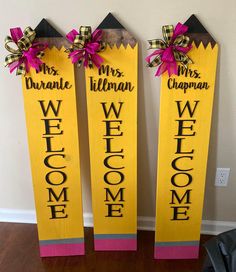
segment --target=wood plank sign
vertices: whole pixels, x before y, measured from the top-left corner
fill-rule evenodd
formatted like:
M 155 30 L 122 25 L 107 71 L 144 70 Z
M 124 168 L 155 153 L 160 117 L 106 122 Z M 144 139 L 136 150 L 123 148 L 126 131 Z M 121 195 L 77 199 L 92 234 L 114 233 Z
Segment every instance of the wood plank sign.
M 51 256 L 84 255 L 84 244 L 83 221 L 80 174 L 79 149 L 74 71 L 74 67 L 65 51 L 66 41 L 44 18 L 35 29 L 37 42 L 48 42 L 48 47 L 43 58 L 44 63 L 41 67 L 38 73 L 32 68 L 22 79 L 25 109 L 32 174 L 34 190 L 40 248 L 40 254 L 42 257 Z
M 161 86 L 159 136 L 158 159 L 157 182 L 156 219 L 155 248 L 155 259 L 179 259 L 198 258 L 200 233 L 206 173 L 210 131 L 217 61 L 218 46 L 210 35 L 195 16 L 193 14 L 184 25 L 188 27 L 186 34 L 190 39 L 191 49 L 187 54 L 191 60 L 187 68 L 182 65 L 178 65 L 177 75 L 169 76 L 167 72 L 162 74 Z M 184 61 L 187 59 L 179 58 Z
M 100 68 L 86 69 L 86 86 L 88 117 L 91 173 L 92 191 L 92 200 L 94 220 L 94 236 L 95 250 L 136 250 L 137 216 L 137 114 L 137 81 L 138 59 L 138 46 L 136 41 L 127 31 L 115 18 L 112 14 L 109 14 L 97 28 L 103 31 L 103 41 L 107 43 L 106 49 L 98 54 L 104 59 Z

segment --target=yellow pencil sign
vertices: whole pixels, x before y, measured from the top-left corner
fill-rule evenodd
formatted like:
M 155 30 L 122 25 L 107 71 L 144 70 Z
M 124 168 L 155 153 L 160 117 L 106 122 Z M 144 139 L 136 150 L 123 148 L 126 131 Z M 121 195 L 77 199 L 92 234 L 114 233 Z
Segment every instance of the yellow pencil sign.
M 92 198 L 94 221 L 95 250 L 136 250 L 137 212 L 136 196 L 137 192 L 137 64 L 138 47 L 136 43 L 131 45 L 127 43 L 118 45 L 116 43 L 111 46 L 107 46 L 106 50 L 98 54 L 105 60 L 100 68 L 86 69 L 86 85 L 88 116 L 91 172 L 92 192 Z M 115 29 L 110 29 L 114 23 L 119 23 L 110 13 L 98 28 L 103 30 L 104 37 L 106 42 L 111 42 L 109 37 L 113 32 L 113 37 L 117 35 L 117 39 L 121 40 L 122 37 L 121 32 L 128 33 L 124 29 L 116 31 Z M 108 22 L 111 26 L 106 25 L 106 30 L 102 26 Z
M 78 134 L 76 102 L 74 72 L 74 68 L 65 52 L 65 48 L 59 44 L 63 44 L 63 39 L 57 36 L 46 40 L 55 43 L 56 47 L 49 44 L 49 48 L 45 49 L 44 63 L 41 67 L 41 71 L 37 74 L 32 68 L 22 80 L 29 147 L 34 191 L 36 208 L 40 249 L 40 254 L 42 257 L 49 256 L 55 256 L 78 255 L 84 254 L 84 244 L 83 221 L 81 191 Z M 36 29 L 36 33 L 41 33 L 42 28 L 44 37 L 49 33 L 44 32 L 45 27 L 50 30 L 49 34 L 58 33 L 48 24 L 47 20 L 43 20 Z
M 167 73 L 162 75 L 161 88 L 158 156 L 157 185 L 156 220 L 155 249 L 155 258 L 160 259 L 185 259 L 198 257 L 200 233 L 207 162 L 210 131 L 217 60 L 218 46 L 194 15 L 185 23 L 189 28 L 188 35 L 192 41 L 192 48 L 188 55 L 194 62 L 187 67 L 178 66 L 178 75 L 169 77 Z

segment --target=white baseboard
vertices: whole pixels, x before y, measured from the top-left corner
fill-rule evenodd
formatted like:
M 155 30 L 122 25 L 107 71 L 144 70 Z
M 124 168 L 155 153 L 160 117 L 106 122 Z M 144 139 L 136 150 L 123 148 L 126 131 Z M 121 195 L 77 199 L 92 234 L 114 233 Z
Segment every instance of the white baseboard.
M 236 229 L 236 222 L 228 221 L 218 221 L 204 220 L 202 221 L 201 232 L 202 234 L 217 235 L 220 233 L 234 229 Z
M 21 223 L 37 223 L 36 216 L 36 214 L 34 210 L 26 210 L 8 209 L 0 209 L 0 222 L 4 222 Z
M 4 209 L 0 209 L 0 222 L 24 223 L 35 223 L 37 222 L 36 218 L 36 214 L 34 210 L 26 210 Z M 217 235 L 218 234 L 236 228 L 236 222 L 220 221 L 207 220 L 203 220 L 202 223 L 201 230 L 201 234 Z M 153 217 L 149 217 L 142 216 L 138 217 L 138 229 L 141 230 L 145 230 L 154 231 L 155 227 L 155 218 Z M 93 227 L 93 217 L 91 213 L 84 213 L 84 226 L 87 227 Z

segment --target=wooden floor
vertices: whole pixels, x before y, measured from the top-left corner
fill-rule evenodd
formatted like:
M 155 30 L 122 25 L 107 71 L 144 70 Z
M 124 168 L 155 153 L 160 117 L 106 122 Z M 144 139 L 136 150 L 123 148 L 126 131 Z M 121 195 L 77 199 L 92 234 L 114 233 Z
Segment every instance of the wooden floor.
M 205 255 L 205 250 L 201 247 L 199 260 L 160 260 L 158 261 L 153 259 L 154 232 L 146 231 L 139 231 L 138 236 L 138 252 L 93 252 L 93 234 L 91 228 L 85 228 L 86 256 L 63 257 L 43 258 L 39 258 L 37 231 L 36 225 L 32 224 L 24 224 L 0 223 L 0 272 L 41 272 L 43 271 L 50 272 L 117 272 L 200 272 L 201 270 Z M 204 242 L 212 237 L 204 235 L 201 240 Z

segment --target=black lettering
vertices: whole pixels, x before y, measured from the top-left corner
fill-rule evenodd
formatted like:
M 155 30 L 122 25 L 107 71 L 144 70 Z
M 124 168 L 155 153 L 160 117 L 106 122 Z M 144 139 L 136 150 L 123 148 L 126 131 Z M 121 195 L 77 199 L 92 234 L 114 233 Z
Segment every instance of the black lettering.
M 190 193 L 192 190 L 190 189 L 188 190 L 186 190 L 185 193 L 181 196 L 179 196 L 177 192 L 175 190 L 171 190 L 172 194 L 172 199 L 170 203 L 171 204 L 176 204 L 175 202 L 175 198 L 178 202 L 178 204 L 181 204 L 184 200 L 185 198 L 185 203 L 183 204 L 191 204 L 190 199 Z
M 123 202 L 124 200 L 124 189 L 126 188 L 120 188 L 116 194 L 117 195 L 113 195 L 113 194 L 109 188 L 105 188 L 106 194 L 106 200 L 105 200 L 106 202 L 110 201 L 109 199 L 109 195 L 111 199 L 115 202 L 118 197 L 120 197 L 118 201 Z
M 191 108 L 190 103 L 191 102 L 187 101 L 182 110 L 181 107 L 181 102 L 183 101 L 175 101 L 177 104 L 178 111 L 179 117 L 183 117 L 182 116 L 187 108 L 190 117 L 192 118 L 197 107 L 197 106 L 200 101 L 194 101 L 195 103 L 194 107 L 192 108 L 194 109 Z
M 45 177 L 46 180 L 48 184 L 53 185 L 61 185 L 66 182 L 67 178 L 66 174 L 63 172 L 58 170 L 56 171 L 52 171 L 47 173 Z M 61 181 L 59 180 L 60 178 L 61 180 Z M 53 178 L 54 180 L 52 181 Z M 53 177 L 54 175 L 54 178 Z
M 179 220 L 189 220 L 189 216 L 187 216 L 187 211 L 189 210 L 189 206 L 174 206 L 170 207 L 173 208 L 173 218 L 171 219 L 172 221 Z
M 177 149 L 175 154 L 190 154 L 194 153 L 194 149 L 193 149 L 190 151 L 183 151 L 182 148 L 182 141 L 186 139 L 187 138 L 175 138 L 177 141 Z
M 194 169 L 192 168 L 184 169 L 180 169 L 180 168 L 176 166 L 176 162 L 181 159 L 188 158 L 191 160 L 193 159 L 193 156 L 181 156 L 183 157 L 178 157 L 173 160 L 172 163 L 172 168 L 178 171 L 190 171 Z
M 57 117 L 59 113 L 61 104 L 62 102 L 62 100 L 57 100 L 57 106 L 55 107 L 51 99 L 50 102 L 49 100 L 47 107 L 46 105 L 46 108 L 44 104 L 45 100 L 41 100 L 37 101 L 39 102 L 43 113 L 46 118 L 50 110 L 53 111 L 54 115 Z
M 46 140 L 46 148 L 47 146 L 46 152 L 64 152 L 64 147 L 59 150 L 53 150 L 51 140 L 52 138 L 53 140 L 54 136 L 44 136 L 43 138 L 47 139 Z
M 67 216 L 69 215 L 65 214 L 65 210 L 66 206 L 65 204 L 60 204 L 62 205 L 48 205 L 48 206 L 51 210 L 51 218 L 49 219 L 61 219 L 69 217 Z M 63 214 L 63 216 L 61 215 L 60 217 L 60 214 Z M 58 208 L 62 208 L 63 209 L 58 209 Z
M 62 120 L 63 119 L 57 118 L 53 118 L 55 119 L 40 119 L 44 121 L 45 127 L 45 133 L 42 135 L 58 135 L 63 134 L 63 130 L 61 130 L 58 132 L 53 132 L 52 133 L 51 128 L 57 128 L 59 131 L 60 127 L 60 124 Z M 51 124 L 53 121 L 57 121 L 57 123 L 53 125 Z
M 109 156 L 104 159 L 104 164 L 107 168 L 112 169 L 123 169 L 124 167 L 125 166 L 117 167 L 111 166 L 109 162 L 109 159 L 113 157 L 119 157 L 123 159 L 124 157 L 124 155 L 111 155 Z
M 108 138 L 103 138 L 106 142 L 106 152 L 104 153 L 122 153 L 123 152 L 123 148 L 118 151 L 112 150 L 111 145 L 111 140 L 115 139 L 112 137 L 106 137 Z
M 117 119 L 118 119 L 121 111 L 122 105 L 125 103 L 123 102 L 119 102 L 119 109 L 116 108 L 114 103 L 112 102 L 110 105 L 109 109 L 107 110 L 106 104 L 108 103 L 105 102 L 100 103 L 102 104 L 103 110 L 106 118 L 109 118 L 110 114 L 112 114 L 112 112 L 114 113 Z
M 107 213 L 106 217 L 123 217 L 123 213 L 122 215 L 121 210 L 122 207 L 123 209 L 123 204 L 118 204 L 108 203 L 110 204 L 106 204 L 108 209 L 108 213 Z M 118 207 L 119 207 L 121 208 L 117 208 Z
M 171 178 L 171 182 L 173 186 L 174 185 L 176 187 L 186 187 L 192 183 L 192 177 L 189 173 L 181 172 L 179 173 L 174 174 Z M 185 182 L 187 183 L 183 184 L 185 183 L 181 184 L 183 185 L 177 184 L 176 179 L 176 177 L 180 177 L 180 181 L 183 182 L 183 177 L 187 177 L 187 180 Z
M 194 132 L 191 134 L 184 134 L 184 130 L 188 130 L 193 131 L 193 125 L 187 126 L 183 126 L 186 124 L 183 124 L 189 122 L 195 124 L 196 122 L 196 120 L 186 119 L 182 120 L 184 119 L 179 119 L 181 120 L 175 120 L 179 123 L 178 126 L 178 134 L 174 136 L 193 136 L 197 133 L 195 132 Z
M 48 194 L 49 198 L 48 202 L 53 202 L 53 197 L 58 203 L 62 197 L 63 198 L 62 200 L 63 202 L 67 202 L 68 201 L 67 192 L 68 188 L 66 187 L 64 187 L 61 191 L 61 192 L 57 194 L 53 189 L 54 188 L 47 188 L 48 190 Z
M 52 155 L 48 155 L 46 158 L 45 156 L 44 163 L 48 168 L 57 169 L 62 169 L 66 167 L 64 166 L 54 166 L 56 165 L 52 166 L 52 165 L 49 161 L 50 158 L 53 157 L 60 157 L 65 158 L 65 155 L 63 154 L 50 154 Z
M 103 136 L 122 136 L 123 134 L 123 132 L 121 132 L 120 131 L 120 125 L 119 125 L 112 127 L 111 128 L 111 123 L 115 123 L 122 124 L 122 120 L 106 120 L 102 122 L 105 122 L 106 128 L 106 134 Z M 112 134 L 112 130 L 116 130 L 118 131 L 121 133 L 117 134 Z
M 104 180 L 107 184 L 112 185 L 116 185 L 121 184 L 124 180 L 124 174 L 122 172 L 118 171 L 110 171 L 104 174 Z M 118 176 L 118 177 L 117 181 L 114 181 L 114 174 L 117 174 Z M 110 177 L 109 179 L 108 181 L 108 177 Z M 113 176 L 110 175 L 113 174 Z

